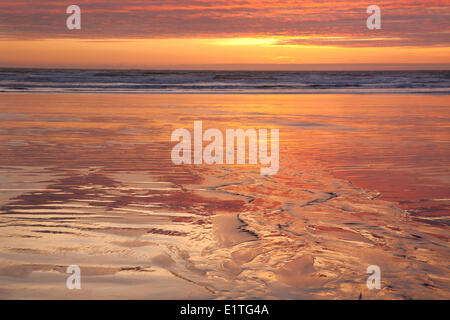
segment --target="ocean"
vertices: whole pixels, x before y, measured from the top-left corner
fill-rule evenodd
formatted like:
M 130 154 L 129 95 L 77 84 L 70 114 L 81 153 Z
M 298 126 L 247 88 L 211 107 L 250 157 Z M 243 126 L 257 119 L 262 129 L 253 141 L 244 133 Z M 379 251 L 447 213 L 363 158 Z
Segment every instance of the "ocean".
M 253 94 L 260 93 L 271 94 L 278 93 L 282 94 L 323 93 L 433 93 L 446 94 L 450 93 L 450 71 L 336 71 L 330 72 L 320 71 L 172 71 L 120 70 L 85 70 L 41 69 L 0 69 L 0 92 L 52 92 L 111 93 L 241 93 Z

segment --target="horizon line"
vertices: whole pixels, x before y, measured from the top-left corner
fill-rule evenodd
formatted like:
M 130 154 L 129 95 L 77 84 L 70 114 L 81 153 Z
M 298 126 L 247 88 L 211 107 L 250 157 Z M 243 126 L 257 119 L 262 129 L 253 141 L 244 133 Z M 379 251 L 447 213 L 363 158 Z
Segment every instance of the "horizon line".
M 0 65 L 0 69 L 29 69 L 46 70 L 50 69 L 67 70 L 117 70 L 168 71 L 443 71 L 450 70 L 450 63 L 446 64 L 428 63 L 354 63 L 350 64 L 346 63 L 326 63 L 322 64 L 188 64 L 166 65 L 144 66 L 125 66 L 121 65 L 115 66 L 100 66 L 96 67 L 88 66 L 63 66 L 59 65 L 51 66 L 29 66 L 25 65 L 7 66 Z

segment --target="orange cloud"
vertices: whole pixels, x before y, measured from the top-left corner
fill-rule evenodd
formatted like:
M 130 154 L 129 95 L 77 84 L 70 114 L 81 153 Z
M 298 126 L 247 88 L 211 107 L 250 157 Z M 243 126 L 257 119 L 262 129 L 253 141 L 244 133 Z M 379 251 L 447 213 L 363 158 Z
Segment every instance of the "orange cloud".
M 412 46 L 448 45 L 450 38 L 450 29 L 448 17 L 450 13 L 450 6 L 444 2 L 435 0 L 397 1 L 378 0 L 376 4 L 382 8 L 382 30 L 370 31 L 365 27 L 367 0 L 338 1 L 242 0 L 190 0 L 186 1 L 170 0 L 161 1 L 117 0 L 80 0 L 75 2 L 82 8 L 82 31 L 68 31 L 65 24 L 67 2 L 61 1 L 41 1 L 23 0 L 21 1 L 0 1 L 0 37 L 7 39 L 41 39 L 64 38 L 99 39 L 118 38 L 190 38 L 253 37 L 285 36 L 290 37 L 314 36 L 323 37 L 319 40 L 307 44 L 354 46 L 403 45 Z M 332 37 L 344 37 L 345 41 L 328 41 Z M 290 42 L 304 44 L 304 40 Z
M 377 64 L 382 63 L 449 64 L 449 49 L 444 47 L 416 48 L 403 47 L 355 48 L 320 46 L 278 45 L 271 40 L 240 38 L 232 39 L 148 39 L 110 40 L 102 41 L 63 39 L 36 41 L 0 41 L 0 60 L 3 66 L 79 67 L 98 68 L 110 67 L 119 68 L 174 68 L 180 65 L 216 65 L 239 64 L 249 65 L 256 64 L 282 64 L 286 63 L 307 64 Z
M 156 67 L 186 64 L 258 64 L 289 63 L 310 64 L 333 63 L 427 63 L 448 64 L 450 47 L 449 6 L 445 1 L 431 0 L 402 0 L 398 1 L 376 0 L 382 11 L 382 30 L 367 30 L 366 25 L 368 2 L 361 0 L 344 1 L 294 0 L 152 0 L 76 0 L 82 11 L 82 30 L 67 30 L 65 22 L 67 15 L 65 11 L 68 5 L 65 1 L 49 0 L 39 1 L 19 0 L 15 1 L 0 1 L 0 65 L 5 66 L 132 67 Z

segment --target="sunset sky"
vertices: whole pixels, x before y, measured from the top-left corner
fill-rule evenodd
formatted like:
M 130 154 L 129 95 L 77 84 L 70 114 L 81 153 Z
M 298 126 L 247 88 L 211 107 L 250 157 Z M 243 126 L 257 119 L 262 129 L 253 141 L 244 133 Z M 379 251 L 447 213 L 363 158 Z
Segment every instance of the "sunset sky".
M 288 68 L 293 65 L 314 65 L 327 64 L 338 65 L 351 69 L 356 64 L 363 64 L 378 68 L 375 64 L 433 64 L 448 69 L 450 62 L 450 1 L 425 0 L 409 1 L 391 1 L 379 0 L 370 2 L 357 0 L 347 1 L 228 0 L 167 1 L 112 0 L 42 1 L 0 1 L 0 67 L 78 67 L 101 68 L 248 68 L 265 66 L 269 68 Z M 81 30 L 67 30 L 66 25 L 66 7 L 74 3 L 81 7 Z M 366 26 L 367 6 L 375 4 L 381 8 L 382 30 L 368 30 Z

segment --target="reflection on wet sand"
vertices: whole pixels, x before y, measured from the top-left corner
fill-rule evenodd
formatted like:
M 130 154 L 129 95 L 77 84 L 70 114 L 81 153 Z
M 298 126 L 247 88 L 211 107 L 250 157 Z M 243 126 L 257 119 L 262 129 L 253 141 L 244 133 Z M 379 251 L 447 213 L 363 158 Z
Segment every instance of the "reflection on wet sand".
M 427 96 L 411 100 L 410 96 L 332 96 L 220 96 L 23 94 L 2 96 L 0 122 L 0 190 L 0 298 L 11 298 L 134 298 L 141 299 L 188 298 L 241 299 L 260 298 L 319 299 L 328 298 L 369 299 L 448 298 L 450 285 L 448 258 L 449 131 L 444 96 Z M 203 120 L 205 126 L 217 128 L 280 128 L 280 170 L 276 176 L 261 176 L 258 166 L 229 165 L 217 166 L 174 166 L 170 159 L 170 132 L 175 128 L 189 128 L 196 119 Z M 366 286 L 366 267 L 377 264 L 382 269 L 382 290 L 369 290 Z M 79 265 L 82 273 L 82 290 L 66 290 L 67 265 Z

